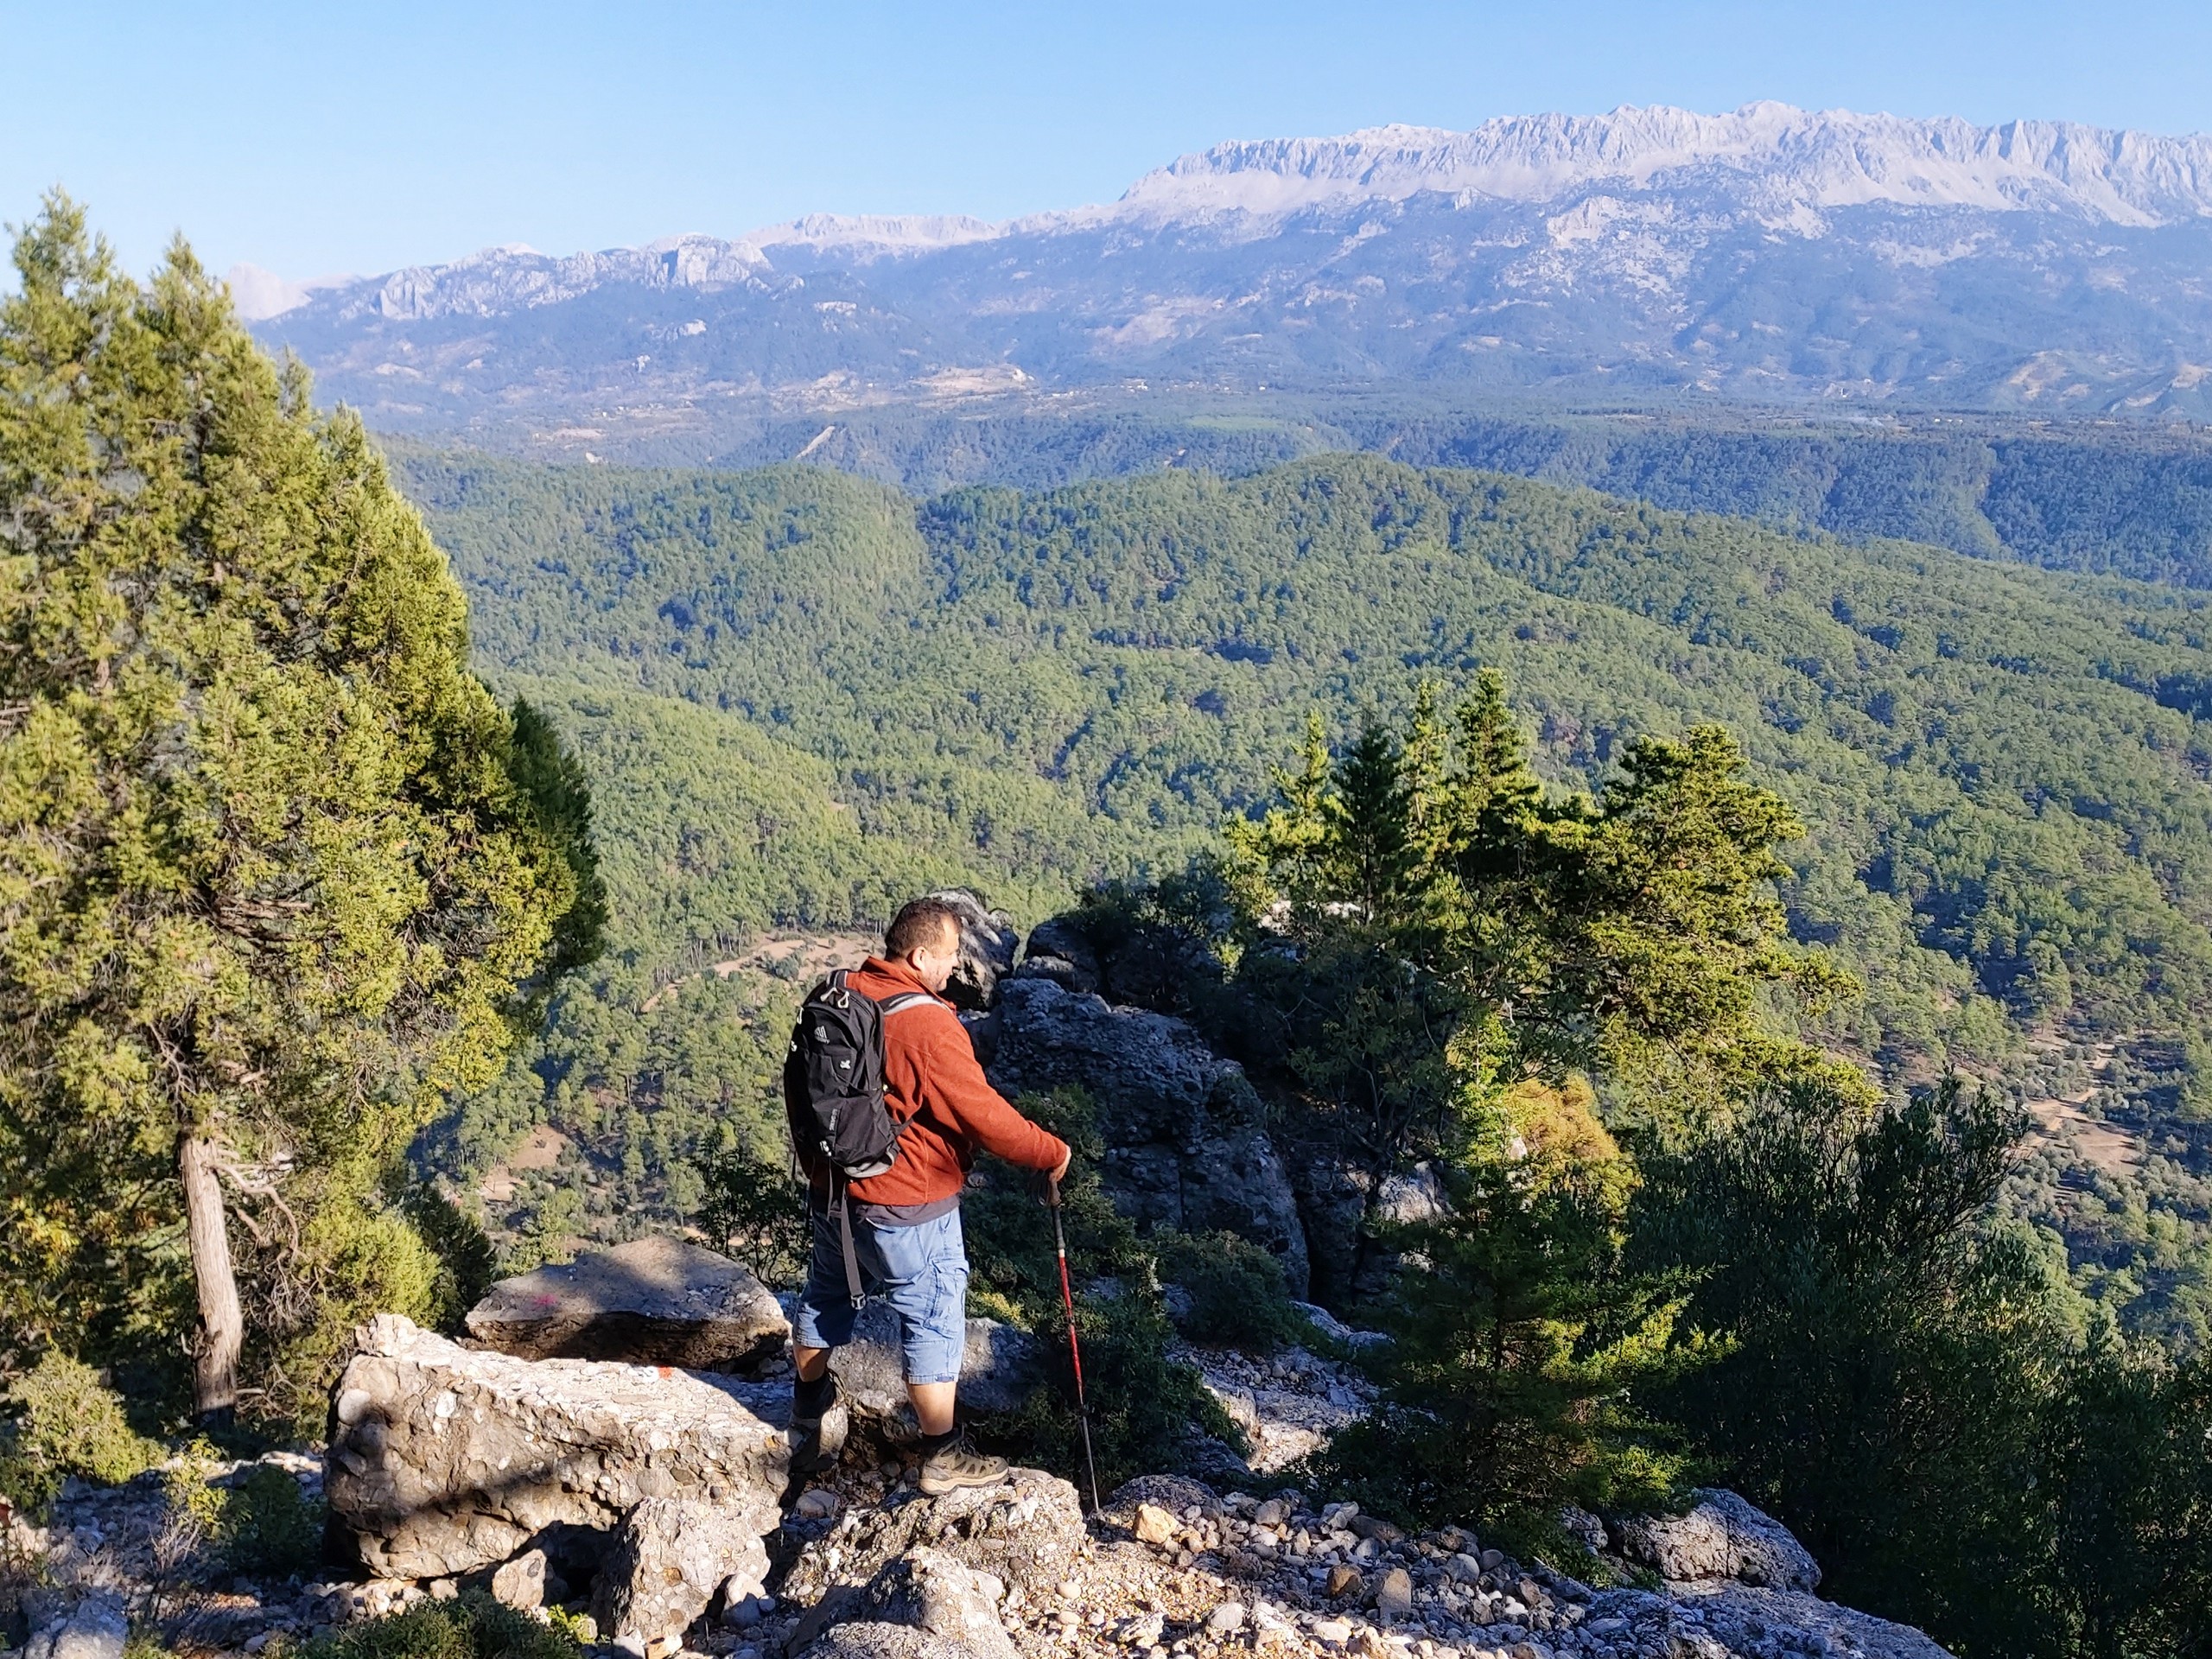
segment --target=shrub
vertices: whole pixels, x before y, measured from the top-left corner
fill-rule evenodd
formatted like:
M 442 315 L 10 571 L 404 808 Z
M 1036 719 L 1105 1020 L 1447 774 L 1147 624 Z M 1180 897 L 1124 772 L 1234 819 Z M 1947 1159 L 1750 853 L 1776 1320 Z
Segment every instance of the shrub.
M 32 1370 L 9 1388 L 5 1398 L 13 1417 L 0 1432 L 0 1490 L 26 1510 L 42 1510 L 70 1475 L 103 1484 L 118 1484 L 153 1466 L 162 1456 L 159 1444 L 138 1433 L 127 1421 L 122 1400 L 90 1365 L 51 1351 Z
M 215 1533 L 225 1562 L 233 1570 L 251 1574 L 279 1576 L 307 1572 L 321 1557 L 324 1518 L 323 1506 L 305 1497 L 297 1480 L 283 1468 L 266 1463 L 256 1465 L 226 1492 Z
M 306 1647 L 302 1659 L 578 1659 L 582 1649 L 567 1631 L 505 1607 L 480 1591 L 471 1590 L 450 1602 L 423 1602 L 403 1613 L 350 1625 Z
M 1179 1322 L 1193 1338 L 1258 1353 L 1272 1351 L 1311 1332 L 1309 1324 L 1291 1306 L 1281 1263 L 1262 1247 L 1227 1232 L 1200 1236 L 1165 1230 L 1147 1242 L 1156 1253 L 1160 1278 L 1182 1288 L 1190 1297 L 1190 1311 Z

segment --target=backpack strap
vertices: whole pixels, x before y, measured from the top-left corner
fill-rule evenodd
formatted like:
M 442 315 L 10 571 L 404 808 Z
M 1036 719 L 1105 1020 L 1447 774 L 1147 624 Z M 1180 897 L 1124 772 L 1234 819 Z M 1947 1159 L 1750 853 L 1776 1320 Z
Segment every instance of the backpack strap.
M 938 1001 L 938 998 L 926 992 L 916 991 L 899 994 L 882 1001 L 880 1005 L 880 1016 L 887 1016 L 912 1007 Z
M 842 1184 L 836 1193 L 839 1226 L 849 1297 L 853 1308 L 856 1313 L 862 1308 L 865 1300 L 851 1222 L 849 1181 Z M 834 1185 L 839 1183 L 839 1179 L 833 1164 L 831 1178 Z

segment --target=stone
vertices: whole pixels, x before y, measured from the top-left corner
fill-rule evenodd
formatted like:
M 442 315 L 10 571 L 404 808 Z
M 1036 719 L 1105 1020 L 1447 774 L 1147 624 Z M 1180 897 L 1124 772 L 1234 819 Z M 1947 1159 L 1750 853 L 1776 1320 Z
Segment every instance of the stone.
M 1018 1659 L 1018 1652 L 996 1610 L 1006 1592 L 1003 1583 L 995 1576 L 968 1567 L 942 1549 L 925 1546 L 913 1548 L 902 1559 L 904 1583 L 897 1583 L 895 1574 L 880 1596 L 883 1611 L 899 1623 L 911 1624 L 986 1659 Z
M 1288 1521 L 1294 1511 L 1290 1503 L 1279 1498 L 1265 1501 L 1255 1508 L 1252 1518 L 1256 1525 L 1277 1529 Z
M 1144 1008 L 1113 1006 L 1096 994 L 1079 994 L 1049 977 L 1017 976 L 1001 984 L 995 1046 L 988 1070 L 993 1084 L 1009 1096 L 1076 1085 L 1097 1103 L 1097 1125 L 1106 1145 L 1101 1176 L 1117 1208 L 1140 1224 L 1164 1224 L 1194 1233 L 1229 1230 L 1267 1248 L 1282 1262 L 1291 1294 L 1304 1297 L 1308 1280 L 1306 1237 L 1290 1177 L 1262 1127 L 1262 1105 L 1240 1065 L 1216 1055 L 1189 1022 Z
M 786 1603 L 804 1610 L 786 1650 L 796 1654 L 838 1622 L 880 1620 L 886 1611 L 912 1605 L 910 1557 L 919 1546 L 938 1550 L 960 1565 L 1016 1590 L 1037 1605 L 1052 1603 L 1089 1546 L 1081 1504 L 1071 1483 L 1038 1471 L 1014 1467 L 1004 1483 L 994 1487 L 962 1489 L 937 1497 L 904 1491 L 872 1511 L 857 1511 L 828 1536 L 806 1543 L 785 1576 L 780 1592 Z
M 1621 1520 L 1618 1528 L 1622 1554 L 1656 1571 L 1668 1581 L 1683 1583 L 1729 1580 L 1773 1589 L 1809 1591 L 1816 1588 L 1822 1574 L 1813 1557 L 1784 1526 L 1732 1491 L 1701 1488 L 1694 1493 L 1694 1504 L 1687 1514 L 1676 1516 L 1637 1516 Z
M 470 1334 L 496 1350 L 525 1358 L 582 1358 L 716 1370 L 740 1370 L 780 1351 L 791 1328 L 777 1300 L 747 1268 L 713 1251 L 680 1240 L 655 1236 L 502 1281 L 466 1316 Z
M 755 1518 L 743 1510 L 726 1509 L 707 1497 L 649 1497 L 634 1507 L 617 1533 L 601 1573 L 591 1609 L 597 1623 L 616 1641 L 636 1637 L 650 1646 L 671 1636 L 680 1643 L 683 1634 L 733 1579 L 758 1594 L 768 1572 L 769 1560 Z
M 830 1363 L 838 1380 L 841 1397 L 851 1411 L 891 1440 L 905 1444 L 917 1439 L 905 1382 L 898 1314 L 884 1300 L 872 1298 L 856 1317 L 852 1340 L 834 1351 Z M 1044 1376 L 1044 1352 L 1035 1339 L 1016 1327 L 985 1317 L 967 1319 L 959 1392 L 963 1414 L 975 1418 L 1009 1414 L 1020 1409 Z
M 1243 1604 L 1234 1601 L 1227 1601 L 1216 1607 L 1205 1620 L 1205 1628 L 1208 1634 L 1217 1638 L 1233 1634 L 1242 1630 L 1246 1623 L 1246 1610 Z
M 1166 1548 L 1173 1542 L 1179 1530 L 1179 1524 L 1175 1516 L 1155 1504 L 1145 1503 L 1138 1505 L 1132 1530 L 1140 1541 L 1159 1548 Z
M 980 1659 L 968 1649 L 927 1631 L 906 1625 L 880 1621 L 851 1621 L 829 1627 L 805 1648 L 788 1649 L 796 1659 L 804 1655 L 808 1659 Z
M 1386 1624 L 1398 1623 L 1411 1618 L 1414 1611 L 1413 1584 L 1410 1575 L 1405 1568 L 1393 1567 L 1383 1573 L 1377 1585 L 1376 1597 L 1376 1614 Z
M 1344 1646 L 1350 1642 L 1353 1629 L 1349 1622 L 1340 1619 L 1323 1619 L 1315 1621 L 1311 1627 L 1312 1633 L 1316 1640 L 1331 1646 Z
M 121 1659 L 129 1635 L 128 1618 L 121 1601 L 106 1594 L 87 1595 L 60 1618 L 51 1620 L 30 1637 L 22 1652 L 22 1659 Z
M 827 1519 L 836 1517 L 842 1506 L 842 1500 L 836 1492 L 824 1488 L 812 1488 L 802 1493 L 794 1506 L 794 1511 L 799 1517 L 808 1519 Z
M 1478 1584 L 1483 1569 L 1478 1558 L 1465 1553 L 1452 1554 L 1445 1563 L 1444 1570 L 1446 1577 L 1455 1582 L 1465 1585 Z
M 1378 1546 L 1387 1547 L 1402 1542 L 1405 1535 L 1400 1528 L 1378 1517 L 1356 1514 L 1343 1523 L 1359 1538 L 1374 1541 Z
M 1576 1505 L 1569 1504 L 1561 1508 L 1559 1517 L 1562 1529 L 1582 1542 L 1593 1554 L 1608 1548 L 1610 1541 L 1605 1524 L 1599 1516 Z
M 1148 1503 L 1166 1510 L 1173 1516 L 1180 1516 L 1194 1508 L 1203 1516 L 1216 1512 L 1221 1505 L 1213 1491 L 1201 1482 L 1185 1476 L 1160 1474 L 1138 1476 L 1115 1490 L 1101 1512 L 1102 1517 L 1117 1525 L 1133 1527 L 1136 1508 Z
M 1338 1563 L 1329 1567 L 1325 1585 L 1326 1595 L 1334 1599 L 1363 1597 L 1365 1588 L 1364 1577 L 1358 1570 L 1347 1564 Z
M 531 1611 L 545 1603 L 547 1557 L 543 1550 L 532 1548 L 506 1562 L 494 1571 L 490 1583 L 493 1599 L 517 1611 Z M 431 1594 L 437 1595 L 435 1585 Z
M 375 1577 L 425 1579 L 477 1572 L 565 1533 L 596 1535 L 601 1544 L 645 1498 L 690 1497 L 710 1500 L 758 1537 L 776 1528 L 790 1460 L 787 1437 L 740 1403 L 734 1382 L 677 1370 L 567 1359 L 531 1362 L 496 1352 L 466 1350 L 396 1315 L 381 1315 L 358 1332 L 334 1395 L 365 1395 L 353 1425 L 334 1425 L 326 1472 L 325 1495 L 340 1541 Z
M 1071 918 L 1054 918 L 1033 929 L 1025 945 L 1023 966 L 1016 971 L 1053 978 L 1077 995 L 1095 992 L 1100 988 L 1100 963 L 1090 939 Z

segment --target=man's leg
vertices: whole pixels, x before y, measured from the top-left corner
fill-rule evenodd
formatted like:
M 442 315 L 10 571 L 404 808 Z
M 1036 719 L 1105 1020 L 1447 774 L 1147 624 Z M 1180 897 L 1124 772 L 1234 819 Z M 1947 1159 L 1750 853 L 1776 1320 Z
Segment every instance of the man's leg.
M 957 1389 L 965 1343 L 968 1268 L 957 1209 L 941 1217 L 908 1227 L 880 1229 L 875 1236 L 884 1266 L 886 1294 L 901 1320 L 903 1372 L 922 1440 L 921 1491 L 934 1495 L 966 1486 L 995 1486 L 1006 1477 L 1005 1459 L 982 1456 L 962 1444 L 957 1423 Z
M 828 1369 L 832 1350 L 850 1339 L 855 1318 L 845 1277 L 841 1237 L 835 1218 L 817 1214 L 812 1219 L 813 1236 L 807 1282 L 797 1307 L 793 1330 L 795 1377 L 791 1424 L 794 1437 L 792 1466 L 804 1473 L 833 1466 L 841 1454 L 849 1432 L 849 1414 L 838 1397 L 835 1379 Z

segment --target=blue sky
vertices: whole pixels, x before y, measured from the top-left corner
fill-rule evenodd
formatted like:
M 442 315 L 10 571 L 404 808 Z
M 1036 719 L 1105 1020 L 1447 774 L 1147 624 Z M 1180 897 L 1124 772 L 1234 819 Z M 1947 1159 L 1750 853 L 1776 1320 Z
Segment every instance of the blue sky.
M 442 260 L 492 243 L 524 242 L 553 252 L 634 243 L 685 230 L 730 234 L 804 212 L 965 212 L 989 217 L 1110 198 L 1149 167 L 1224 138 L 1332 133 L 1395 120 L 1463 128 L 1495 115 L 1658 103 L 1721 110 L 1756 99 L 1997 121 L 2024 114 L 2173 132 L 2212 130 L 2212 5 L 1797 3 L 1274 4 L 163 4 L 0 0 L 7 113 L 0 126 L 0 219 L 22 222 L 48 184 L 64 183 L 139 269 L 181 227 L 217 270 L 246 260 L 293 277 Z

